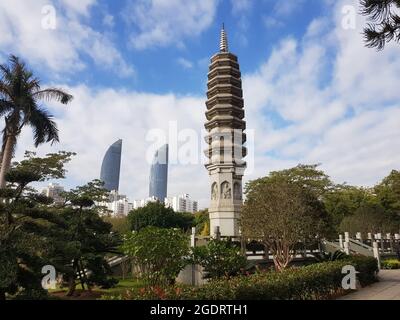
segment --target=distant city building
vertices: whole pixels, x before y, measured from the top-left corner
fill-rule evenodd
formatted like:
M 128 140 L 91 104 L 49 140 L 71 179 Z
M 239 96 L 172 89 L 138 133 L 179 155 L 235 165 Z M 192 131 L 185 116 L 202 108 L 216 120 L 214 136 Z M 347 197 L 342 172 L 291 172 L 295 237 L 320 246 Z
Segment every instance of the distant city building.
M 98 206 L 102 206 L 107 208 L 111 213 L 112 216 L 126 216 L 134 207 L 133 203 L 130 203 L 125 195 L 121 195 L 115 190 L 114 190 L 110 192 L 109 197 L 105 201 L 96 203 Z
M 119 191 L 120 168 L 121 162 L 122 144 L 122 140 L 118 140 L 113 144 L 109 147 L 103 159 L 100 176 L 100 180 L 104 182 L 104 188 L 110 191 L 114 190 Z
M 151 198 L 154 197 L 163 202 L 167 195 L 168 171 L 168 143 L 156 151 L 151 168 L 150 175 L 149 197 Z
M 165 199 L 165 205 L 170 207 L 176 212 L 185 212 L 194 213 L 198 211 L 198 202 L 191 199 L 189 195 L 187 194 L 177 196 L 168 198 Z
M 122 199 L 109 203 L 107 207 L 112 213 L 114 216 L 126 216 L 128 215 L 130 211 L 134 209 L 133 204 L 134 203 L 129 203 L 127 199 L 125 198 L 126 199 Z
M 135 200 L 133 203 L 133 209 L 137 209 L 140 208 L 145 207 L 148 203 L 155 202 L 159 201 L 158 198 L 154 197 L 150 197 L 148 198 L 139 200 Z
M 61 195 L 62 192 L 64 192 L 64 187 L 63 187 L 57 183 L 50 183 L 44 190 L 43 188 L 42 194 L 43 194 L 48 197 L 53 199 L 55 204 L 63 204 L 65 200 Z

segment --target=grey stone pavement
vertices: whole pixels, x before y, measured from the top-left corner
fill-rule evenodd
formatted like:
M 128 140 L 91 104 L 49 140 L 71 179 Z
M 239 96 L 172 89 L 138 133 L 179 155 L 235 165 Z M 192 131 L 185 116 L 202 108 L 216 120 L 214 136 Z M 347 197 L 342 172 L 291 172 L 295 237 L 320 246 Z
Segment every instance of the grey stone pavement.
M 339 300 L 400 300 L 400 270 L 381 270 L 378 276 L 380 281 L 370 286 L 363 288 L 358 291 L 345 296 L 340 298 Z

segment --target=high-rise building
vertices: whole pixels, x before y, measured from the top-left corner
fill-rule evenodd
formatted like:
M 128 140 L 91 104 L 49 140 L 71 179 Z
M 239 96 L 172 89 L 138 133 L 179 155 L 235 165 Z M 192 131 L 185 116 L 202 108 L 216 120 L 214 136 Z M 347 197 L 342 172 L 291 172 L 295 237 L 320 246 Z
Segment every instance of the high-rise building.
M 64 187 L 63 187 L 57 183 L 50 183 L 44 190 L 43 188 L 42 194 L 43 194 L 48 197 L 53 199 L 55 204 L 63 204 L 65 200 L 64 196 L 63 198 L 61 194 L 63 191 L 64 193 Z
M 194 213 L 198 211 L 198 202 L 191 199 L 189 195 L 187 194 L 177 196 L 168 198 L 165 199 L 165 205 L 170 207 L 176 212 L 185 212 Z
M 124 216 L 128 215 L 129 212 L 134 209 L 134 204 L 129 202 L 126 196 L 125 195 L 121 195 L 115 190 L 114 190 L 109 193 L 108 198 L 101 202 L 97 202 L 96 205 L 105 207 L 109 210 L 111 215 L 114 216 Z
M 205 127 L 208 133 L 206 137 L 208 148 L 205 153 L 209 160 L 206 165 L 210 178 L 211 203 L 209 208 L 210 218 L 210 230 L 213 235 L 217 226 L 220 228 L 221 235 L 228 236 L 238 236 L 240 214 L 243 203 L 242 190 L 242 179 L 247 163 L 242 159 L 247 155 L 247 150 L 243 145 L 246 139 L 244 132 L 246 128 L 243 96 L 241 74 L 237 56 L 229 52 L 227 36 L 223 26 L 221 32 L 220 51 L 212 57 L 208 75 L 207 106 Z
M 122 140 L 118 140 L 113 144 L 109 147 L 103 159 L 100 176 L 100 180 L 104 182 L 104 188 L 110 191 L 114 190 L 118 191 L 119 189 L 120 170 L 121 162 L 122 144 Z
M 167 195 L 168 171 L 168 143 L 156 151 L 151 168 L 150 174 L 149 197 L 156 197 L 159 201 L 163 202 Z

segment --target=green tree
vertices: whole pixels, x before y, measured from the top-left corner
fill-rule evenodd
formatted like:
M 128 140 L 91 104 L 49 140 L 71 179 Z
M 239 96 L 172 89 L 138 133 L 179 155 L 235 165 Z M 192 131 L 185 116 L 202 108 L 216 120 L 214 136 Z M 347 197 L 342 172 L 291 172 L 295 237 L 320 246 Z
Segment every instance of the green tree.
M 124 242 L 121 248 L 124 253 L 132 258 L 135 265 L 139 268 L 141 276 L 148 286 L 160 285 L 165 285 L 173 283 L 181 270 L 187 265 L 187 257 L 189 253 L 189 237 L 180 230 L 176 229 L 168 229 L 149 226 L 137 232 L 130 233 L 125 236 Z
M 203 277 L 206 279 L 216 279 L 226 277 L 230 277 L 238 275 L 246 267 L 247 261 L 246 257 L 242 255 L 240 248 L 241 247 L 228 240 L 221 240 L 213 239 L 203 246 L 192 248 L 192 263 L 200 265 L 204 268 L 205 273 Z
M 338 185 L 332 190 L 328 192 L 324 195 L 323 200 L 326 209 L 329 215 L 331 216 L 334 227 L 337 229 L 344 218 L 350 216 L 354 215 L 358 208 L 364 205 L 373 204 L 377 204 L 378 201 L 372 189 L 345 185 Z
M 317 164 L 307 165 L 301 164 L 297 166 L 289 169 L 278 171 L 271 172 L 268 177 L 263 179 L 270 181 L 275 179 L 297 184 L 312 193 L 318 198 L 322 196 L 332 189 L 334 186 L 333 182 L 330 180 L 329 176 L 324 173 L 324 171 L 318 169 L 319 165 Z
M 393 170 L 390 175 L 383 179 L 383 181 L 377 185 L 376 185 L 374 189 L 378 200 L 380 204 L 384 207 L 387 212 L 391 214 L 395 218 L 400 216 L 400 171 Z
M 385 209 L 379 204 L 363 204 L 358 208 L 354 214 L 343 219 L 340 225 L 340 232 L 349 232 L 354 235 L 358 232 L 365 234 L 370 233 L 376 234 L 377 233 L 397 233 L 400 227 L 400 221 L 397 219 L 393 219 L 393 217 L 385 211 Z
M 67 203 L 64 208 L 59 209 L 59 214 L 64 220 L 67 226 L 62 237 L 65 242 L 69 244 L 69 251 L 63 255 L 64 265 L 70 266 L 70 272 L 65 274 L 68 282 L 68 290 L 67 295 L 73 295 L 76 288 L 76 280 L 79 280 L 84 290 L 86 285 L 90 292 L 92 286 L 96 285 L 108 288 L 116 284 L 118 282 L 110 276 L 112 273 L 106 259 L 108 253 L 119 254 L 118 248 L 121 243 L 120 237 L 116 234 L 112 232 L 112 225 L 101 218 L 99 208 L 95 206 L 94 200 L 97 196 L 101 196 L 102 189 L 98 181 L 94 181 L 65 193 Z
M 3 142 L 1 158 L 0 181 L 0 188 L 4 188 L 6 183 L 5 176 L 10 168 L 12 158 L 16 145 L 18 136 L 20 135 L 22 128 L 29 124 L 33 129 L 35 147 L 46 142 L 54 142 L 59 141 L 58 130 L 51 114 L 40 105 L 40 100 L 49 100 L 54 99 L 65 105 L 72 100 L 72 96 L 61 89 L 55 88 L 42 89 L 40 85 L 39 79 L 35 78 L 30 70 L 15 56 L 11 55 L 9 59 L 9 64 L 0 65 L 0 116 L 5 116 L 5 125 L 3 131 Z
M 309 202 L 308 204 L 312 209 L 314 217 L 319 223 L 319 235 L 332 235 L 334 231 L 331 217 L 327 212 L 323 200 L 325 196 L 335 188 L 335 186 L 328 175 L 323 171 L 318 169 L 319 165 L 317 164 L 308 165 L 300 164 L 298 166 L 284 170 L 271 172 L 268 176 L 252 181 L 248 189 L 252 189 L 258 185 L 263 185 L 275 182 L 281 182 L 296 185 L 304 191 L 303 196 Z
M 0 299 L 6 299 L 6 294 L 18 297 L 31 298 L 46 297 L 46 293 L 41 286 L 41 270 L 44 265 L 52 265 L 61 269 L 55 252 L 57 245 L 62 242 L 58 241 L 61 230 L 65 227 L 65 222 L 59 215 L 55 214 L 49 206 L 52 200 L 40 194 L 29 186 L 32 182 L 63 178 L 65 173 L 64 164 L 68 162 L 73 154 L 65 152 L 50 154 L 43 158 L 38 158 L 32 153 L 27 153 L 25 159 L 19 163 L 14 163 L 12 167 L 7 174 L 8 187 L 0 190 L 0 196 L 3 200 L 0 205 Z
M 281 270 L 285 269 L 289 264 L 293 258 L 295 248 L 299 241 L 312 241 L 317 235 L 322 236 L 326 231 L 327 227 L 326 223 L 327 219 L 327 215 L 321 202 L 316 196 L 312 190 L 299 183 L 287 181 L 286 179 L 276 179 L 274 174 L 270 174 L 272 176 L 249 182 L 246 187 L 246 201 L 243 208 L 241 218 L 241 227 L 242 233 L 247 239 L 261 240 L 266 248 L 272 252 L 276 269 Z
M 130 231 L 130 228 L 127 217 L 125 216 L 111 217 L 113 216 L 106 216 L 102 218 L 104 219 L 103 220 L 111 224 L 112 226 L 112 231 L 121 234 L 121 235 L 126 233 Z
M 148 226 L 152 226 L 162 228 L 179 228 L 186 231 L 194 226 L 194 216 L 189 213 L 183 213 L 175 212 L 171 207 L 166 207 L 163 203 L 159 202 L 150 202 L 145 206 L 141 208 L 136 209 L 132 211 L 128 214 L 128 219 L 130 226 L 131 230 L 138 231 Z
M 206 231 L 207 227 L 209 229 L 209 222 L 210 223 L 208 210 L 206 209 L 195 213 L 194 216 L 194 224 L 196 228 L 196 233 L 199 234 L 203 235 L 207 230 Z M 209 231 L 208 229 L 208 233 L 206 234 L 207 236 L 209 235 Z
M 377 48 L 378 50 L 382 50 L 388 42 L 393 41 L 400 42 L 400 18 L 399 14 L 400 10 L 400 0 L 361 0 L 361 13 L 368 17 L 369 22 L 368 26 L 364 30 L 364 36 L 367 47 L 373 48 Z

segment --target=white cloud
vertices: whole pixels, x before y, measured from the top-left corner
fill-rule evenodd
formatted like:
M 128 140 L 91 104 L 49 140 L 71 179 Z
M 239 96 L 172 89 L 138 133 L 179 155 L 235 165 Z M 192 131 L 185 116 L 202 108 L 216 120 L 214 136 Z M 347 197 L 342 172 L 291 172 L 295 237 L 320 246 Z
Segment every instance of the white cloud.
M 264 25 L 268 28 L 279 28 L 285 25 L 285 20 L 297 11 L 303 6 L 305 5 L 306 0 L 293 0 L 289 1 L 283 0 L 266 0 L 270 7 L 269 13 L 263 17 Z
M 134 26 L 136 30 L 132 35 L 130 40 L 134 48 L 139 49 L 145 49 L 151 47 L 161 47 L 173 44 L 182 46 L 185 39 L 197 36 L 209 27 L 213 21 L 216 11 L 218 0 L 195 0 L 191 1 L 179 0 L 139 0 L 135 1 L 131 1 L 123 13 L 126 21 Z
M 341 25 L 341 9 L 344 4 L 358 5 L 356 0 L 338 2 L 332 7 L 333 13 L 330 22 L 317 19 L 311 23 L 303 39 L 285 39 L 274 50 L 265 64 L 252 74 L 244 76 L 244 90 L 247 111 L 248 127 L 257 130 L 256 153 L 257 158 L 266 160 L 263 168 L 257 168 L 255 176 L 261 172 L 267 172 L 277 166 L 275 161 L 281 161 L 286 164 L 293 162 L 322 163 L 325 170 L 338 182 L 346 181 L 354 184 L 371 185 L 379 181 L 393 169 L 399 167 L 400 159 L 399 149 L 400 133 L 399 119 L 400 109 L 400 92 L 395 85 L 400 69 L 400 59 L 397 45 L 392 44 L 381 53 L 364 47 L 361 33 L 365 20 L 358 18 L 356 30 L 344 30 Z M 274 113 L 278 114 L 281 120 L 273 122 L 268 118 Z M 266 158 L 266 154 L 273 153 L 273 157 Z M 263 163 L 260 159 L 255 163 Z
M 44 0 L 31 1 L 17 0 L 2 0 L 0 4 L 0 51 L 5 55 L 12 53 L 20 56 L 25 59 L 31 64 L 38 66 L 44 65 L 54 71 L 60 76 L 65 77 L 65 74 L 80 71 L 86 67 L 84 56 L 89 57 L 97 66 L 112 70 L 116 69 L 117 74 L 128 75 L 133 75 L 133 68 L 129 66 L 120 53 L 108 37 L 94 30 L 88 25 L 81 21 L 78 15 L 63 15 L 64 11 L 69 10 L 80 15 L 86 15 L 91 5 L 95 5 L 95 1 L 65 1 L 57 2 L 56 11 L 56 29 L 43 29 L 42 21 L 48 17 L 48 13 L 42 15 L 42 8 L 49 3 Z
M 280 0 L 274 0 L 275 6 L 274 4 L 274 9 L 275 13 L 279 16 L 288 16 L 295 12 L 297 10 L 302 6 L 304 5 L 305 1 L 306 0 L 294 0 L 290 1 Z
M 319 19 L 313 21 L 302 39 L 287 38 L 282 40 L 256 71 L 243 75 L 246 117 L 249 130 L 255 129 L 255 156 L 255 171 L 245 179 L 250 179 L 265 175 L 270 171 L 291 167 L 299 163 L 323 163 L 323 168 L 336 181 L 364 185 L 373 185 L 395 168 L 399 168 L 400 151 L 400 91 L 395 89 L 400 67 L 397 45 L 391 44 L 381 53 L 363 47 L 361 31 L 364 22 L 358 21 L 357 30 L 350 31 L 341 29 L 340 19 L 341 6 L 347 2 L 340 1 L 334 7 L 331 19 L 324 23 Z M 51 104 L 50 109 L 57 114 L 61 137 L 61 144 L 53 147 L 41 146 L 39 150 L 44 153 L 50 150 L 69 150 L 78 152 L 78 156 L 69 166 L 68 184 L 73 186 L 98 177 L 102 157 L 108 146 L 119 138 L 124 139 L 121 182 L 121 190 L 131 198 L 147 197 L 149 168 L 145 155 L 150 142 L 145 141 L 146 133 L 153 128 L 167 129 L 168 121 L 177 121 L 179 129 L 190 128 L 199 132 L 203 127 L 205 107 L 205 97 L 190 96 L 182 97 L 171 94 L 161 95 L 110 89 L 96 90 L 85 85 L 68 88 L 75 96 L 73 103 L 67 107 Z M 209 196 L 207 172 L 202 164 L 182 166 L 174 165 L 170 167 L 169 186 L 169 195 L 187 192 L 200 201 L 201 206 L 207 206 Z M 19 158 L 25 149 L 32 149 L 31 134 L 29 128 L 23 133 L 17 152 Z
M 86 16 L 88 16 L 89 15 L 90 7 L 94 6 L 97 2 L 97 0 L 61 0 L 62 4 L 67 8 L 71 10 L 76 13 Z
M 75 87 L 70 87 L 60 84 L 75 96 L 72 104 L 66 107 L 56 103 L 49 104 L 50 111 L 58 115 L 57 120 L 60 131 L 60 144 L 52 146 L 48 145 L 39 146 L 39 154 L 45 154 L 50 151 L 64 150 L 77 152 L 77 156 L 68 166 L 68 186 L 73 187 L 99 177 L 102 158 L 108 147 L 119 138 L 123 139 L 123 149 L 120 190 L 128 195 L 131 200 L 147 197 L 148 193 L 150 164 L 145 157 L 154 142 L 145 140 L 150 129 L 160 129 L 168 133 L 169 121 L 176 121 L 179 131 L 189 128 L 197 132 L 199 140 L 203 140 L 201 132 L 205 106 L 205 97 L 179 97 L 172 94 L 160 95 L 111 89 L 95 90 L 83 85 Z M 199 185 L 206 186 L 208 182 L 208 173 L 200 162 L 194 165 L 174 164 L 170 165 L 168 192 L 171 196 L 188 192 L 193 198 L 200 200 L 202 205 L 207 205 L 208 189 L 198 188 Z M 17 158 L 21 158 L 25 150 L 33 150 L 31 129 L 27 128 L 23 132 L 17 148 Z M 198 146 L 198 155 L 202 155 L 202 149 Z M 177 144 L 181 147 L 186 142 L 182 141 Z
M 193 68 L 193 63 L 190 61 L 182 57 L 177 59 L 177 63 L 183 67 L 185 69 L 189 69 Z
M 103 18 L 103 25 L 104 25 L 110 28 L 114 27 L 115 23 L 115 21 L 114 16 L 113 16 L 109 14 L 105 14 Z
M 252 8 L 253 2 L 252 4 L 252 0 L 231 0 L 232 9 L 232 13 L 235 15 L 238 14 L 242 14 L 248 11 Z

